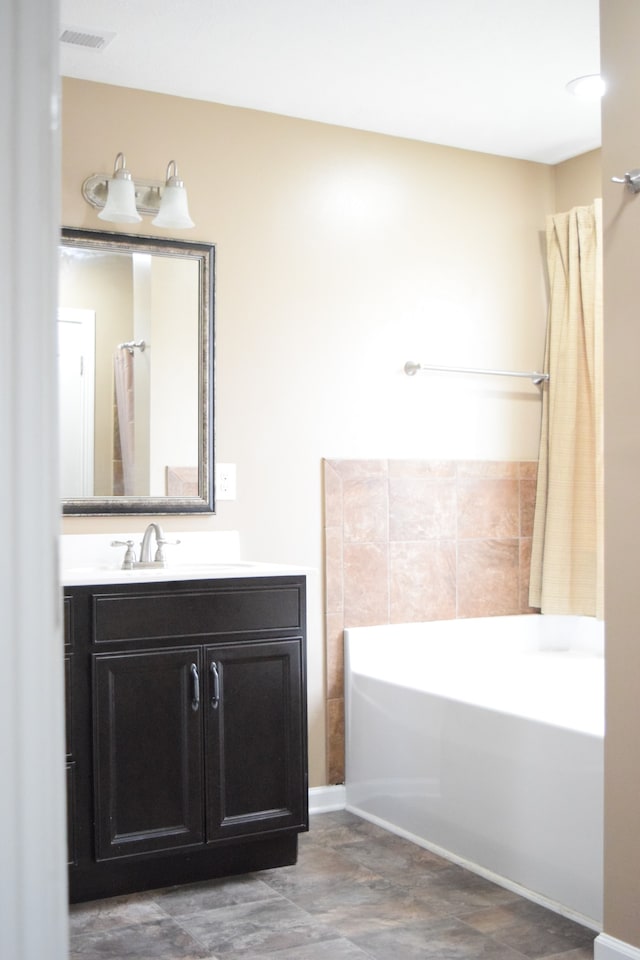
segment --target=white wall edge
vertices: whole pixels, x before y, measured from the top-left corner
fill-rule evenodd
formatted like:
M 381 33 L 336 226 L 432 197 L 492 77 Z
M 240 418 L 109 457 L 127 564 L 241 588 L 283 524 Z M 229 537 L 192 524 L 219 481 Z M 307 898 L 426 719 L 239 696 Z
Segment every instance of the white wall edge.
M 594 960 L 640 960 L 640 949 L 617 939 L 605 933 L 601 933 L 596 939 L 594 943 Z
M 346 793 L 344 785 L 325 785 L 327 786 L 314 787 L 309 789 L 309 812 L 311 815 L 330 812 L 344 809 L 346 802 Z

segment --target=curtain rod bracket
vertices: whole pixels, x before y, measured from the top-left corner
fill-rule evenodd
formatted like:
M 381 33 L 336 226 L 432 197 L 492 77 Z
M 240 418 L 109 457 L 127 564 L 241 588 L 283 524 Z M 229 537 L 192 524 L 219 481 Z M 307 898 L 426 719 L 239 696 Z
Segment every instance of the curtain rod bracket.
M 137 340 L 129 341 L 118 344 L 118 349 L 127 349 L 131 355 L 133 354 L 134 348 L 138 349 L 142 352 L 144 352 L 147 345 L 145 339 Z

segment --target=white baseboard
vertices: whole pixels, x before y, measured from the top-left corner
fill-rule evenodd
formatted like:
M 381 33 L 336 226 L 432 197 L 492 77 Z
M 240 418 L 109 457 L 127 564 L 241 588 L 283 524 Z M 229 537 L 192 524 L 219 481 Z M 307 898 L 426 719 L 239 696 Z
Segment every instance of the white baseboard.
M 594 960 L 640 960 L 640 949 L 610 936 L 602 932 L 594 942 Z
M 313 814 L 330 812 L 344 809 L 346 801 L 346 793 L 344 785 L 328 785 L 309 789 L 309 814 Z

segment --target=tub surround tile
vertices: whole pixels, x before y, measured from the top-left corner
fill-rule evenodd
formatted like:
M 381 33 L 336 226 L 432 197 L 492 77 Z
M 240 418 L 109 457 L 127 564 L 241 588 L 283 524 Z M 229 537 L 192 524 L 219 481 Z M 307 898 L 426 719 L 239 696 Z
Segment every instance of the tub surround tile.
M 327 654 L 326 662 L 327 672 L 326 682 L 328 699 L 342 699 L 344 695 L 344 641 L 343 618 L 342 614 L 326 614 L 326 632 Z
M 538 465 L 538 461 L 519 461 L 519 475 L 521 479 L 530 479 L 535 481 L 537 477 Z
M 458 515 L 457 539 L 494 539 L 518 537 L 520 530 L 520 511 L 519 496 L 520 484 L 518 479 L 479 479 L 459 479 L 457 486 Z
M 388 538 L 388 482 L 386 477 L 366 477 L 359 480 L 348 480 L 343 483 L 344 537 L 345 543 L 375 542 L 386 542 Z
M 536 612 L 528 606 L 528 587 L 537 462 L 529 461 L 375 460 L 324 460 L 325 588 L 327 698 L 334 706 L 327 707 L 330 766 L 329 783 L 342 783 L 345 762 L 338 757 L 343 744 L 343 732 L 337 729 L 337 742 L 331 742 L 334 712 L 342 701 L 343 649 L 339 637 L 343 627 Z
M 392 541 L 410 541 L 436 539 L 454 539 L 456 535 L 456 484 L 450 479 L 435 479 L 419 476 L 401 476 L 389 478 L 389 536 Z
M 535 478 L 520 478 L 520 536 L 525 537 L 531 537 L 533 533 L 536 489 L 536 479 Z
M 456 461 L 456 474 L 459 479 L 471 478 L 504 479 L 515 479 L 520 476 L 521 466 L 521 461 L 495 461 L 471 460 L 469 461 Z
M 384 543 L 365 543 L 359 544 L 345 543 L 343 564 L 344 588 L 344 608 L 345 624 L 351 626 L 366 626 L 389 622 L 389 576 L 388 545 Z
M 454 541 L 426 541 L 422 542 L 393 542 L 389 545 L 390 559 L 390 604 L 389 623 L 416 622 L 439 619 L 450 619 L 456 616 L 456 549 Z
M 435 479 L 435 478 L 455 480 L 457 473 L 456 462 L 448 460 L 389 460 L 388 465 L 388 471 L 389 477 L 404 477 L 408 478 L 415 477 Z
M 327 747 L 327 763 L 329 783 L 344 783 L 345 747 L 345 714 L 344 697 L 327 700 L 327 726 L 328 730 Z
M 337 527 L 342 528 L 343 524 L 343 507 L 342 478 L 339 472 L 331 461 L 325 460 L 323 465 L 324 495 L 324 523 L 325 527 Z
M 332 467 L 341 479 L 343 483 L 346 481 L 357 481 L 367 478 L 372 478 L 376 477 L 383 478 L 388 475 L 388 467 L 389 461 L 385 459 L 358 459 L 354 460 L 335 459 L 324 461 Z
M 458 617 L 484 617 L 517 614 L 520 608 L 519 544 L 517 540 L 478 540 L 458 543 Z
M 343 555 L 344 551 L 342 527 L 338 528 L 333 527 L 325 529 L 325 610 L 327 614 L 339 614 L 343 619 L 344 605 L 344 580 Z

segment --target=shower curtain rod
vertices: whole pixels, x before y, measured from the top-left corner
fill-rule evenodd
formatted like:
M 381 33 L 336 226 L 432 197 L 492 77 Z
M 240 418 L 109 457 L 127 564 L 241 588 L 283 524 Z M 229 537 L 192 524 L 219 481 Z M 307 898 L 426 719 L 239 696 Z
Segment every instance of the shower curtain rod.
M 535 371 L 529 372 L 507 371 L 490 369 L 462 367 L 427 365 L 422 364 L 412 361 L 406 361 L 404 368 L 404 372 L 409 376 L 413 376 L 420 370 L 440 372 L 448 372 L 487 375 L 507 376 L 512 377 L 527 378 L 531 380 L 533 384 L 538 385 L 549 380 L 549 374 Z

